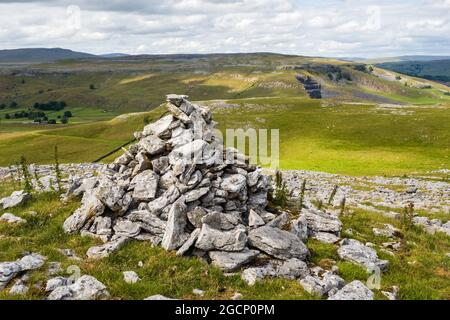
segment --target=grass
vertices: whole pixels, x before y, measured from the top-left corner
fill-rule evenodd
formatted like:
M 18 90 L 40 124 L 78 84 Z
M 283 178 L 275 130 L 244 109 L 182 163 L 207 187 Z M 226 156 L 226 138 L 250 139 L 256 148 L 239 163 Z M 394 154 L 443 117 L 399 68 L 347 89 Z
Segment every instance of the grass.
M 406 246 L 393 256 L 378 251 L 380 258 L 389 260 L 390 264 L 387 272 L 382 273 L 381 285 L 383 290 L 389 290 L 393 285 L 400 286 L 399 299 L 420 300 L 439 299 L 448 300 L 450 296 L 450 259 L 446 255 L 450 250 L 450 238 L 443 234 L 429 235 L 416 226 L 404 234 Z M 384 242 L 391 241 L 387 238 L 374 236 L 371 228 L 383 223 L 389 223 L 400 228 L 399 221 L 383 217 L 378 214 L 355 210 L 354 214 L 342 217 L 343 229 L 351 228 L 353 232 L 352 237 L 364 243 L 370 242 L 380 246 Z M 344 279 L 362 278 L 364 270 L 360 270 L 352 264 L 340 263 L 339 266 Z
M 273 97 L 226 100 L 232 107 L 213 108 L 215 120 L 219 122 L 219 129 L 232 128 L 278 128 L 280 132 L 280 167 L 284 169 L 305 169 L 353 175 L 401 175 L 416 172 L 426 173 L 427 171 L 450 167 L 450 107 L 401 107 L 409 114 L 401 114 L 372 105 L 337 104 L 332 107 L 322 107 L 320 101 L 294 97 Z M 61 161 L 68 162 L 91 161 L 131 139 L 134 131 L 141 130 L 144 125 L 144 119 L 154 121 L 166 110 L 158 108 L 152 111 L 121 117 L 110 120 L 27 132 L 23 130 L 15 132 L 13 130 L 0 133 L 0 147 L 3 152 L 0 165 L 10 165 L 19 155 L 24 154 L 30 162 L 41 163 L 51 162 L 53 145 L 57 144 L 61 150 Z

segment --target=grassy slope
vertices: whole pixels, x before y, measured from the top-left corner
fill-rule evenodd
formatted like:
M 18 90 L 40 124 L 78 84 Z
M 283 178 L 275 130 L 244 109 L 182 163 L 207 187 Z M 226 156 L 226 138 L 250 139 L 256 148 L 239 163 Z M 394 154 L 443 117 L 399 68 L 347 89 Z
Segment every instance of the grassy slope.
M 213 109 L 214 115 L 220 129 L 231 128 L 280 128 L 281 167 L 288 169 L 306 169 L 357 175 L 399 175 L 415 171 L 424 172 L 430 170 L 450 167 L 449 151 L 450 131 L 450 108 L 420 107 L 382 108 L 372 105 L 340 105 L 322 106 L 320 101 L 293 97 L 228 100 L 234 107 Z M 0 145 L 5 154 L 0 161 L 0 165 L 7 165 L 15 161 L 20 154 L 24 154 L 30 162 L 52 162 L 52 147 L 58 143 L 62 161 L 90 161 L 131 139 L 133 132 L 143 127 L 145 119 L 156 120 L 165 109 L 159 108 L 151 112 L 130 116 L 125 119 L 118 119 L 32 133 L 16 133 L 18 137 L 8 136 L 1 140 Z
M 56 194 L 48 193 L 35 196 L 34 200 L 23 206 L 9 211 L 28 220 L 27 224 L 19 226 L 10 226 L 0 222 L 0 261 L 16 260 L 25 251 L 38 252 L 48 257 L 48 262 L 55 261 L 61 262 L 64 270 L 73 265 L 80 267 L 81 273 L 95 276 L 107 286 L 114 299 L 142 299 L 153 294 L 163 294 L 172 298 L 201 299 L 191 293 L 194 287 L 207 291 L 203 299 L 229 299 L 236 291 L 243 294 L 244 299 L 314 299 L 295 281 L 276 279 L 267 279 L 258 283 L 252 287 L 248 286 L 237 276 L 227 277 L 217 269 L 196 258 L 181 258 L 158 247 L 152 248 L 150 244 L 143 242 L 130 242 L 117 252 L 105 259 L 98 261 L 87 260 L 79 261 L 70 260 L 58 252 L 57 248 L 71 248 L 82 258 L 88 248 L 98 243 L 96 240 L 75 235 L 64 234 L 61 223 L 79 206 L 79 201 L 74 200 L 61 205 Z M 450 299 L 450 279 L 449 274 L 450 260 L 446 255 L 450 247 L 450 238 L 440 234 L 431 236 L 415 228 L 405 234 L 409 245 L 394 257 L 379 251 L 381 257 L 390 261 L 391 265 L 388 272 L 382 274 L 381 290 L 390 290 L 392 285 L 400 286 L 399 299 Z M 325 268 L 329 267 L 331 259 L 337 261 L 341 276 L 348 281 L 356 279 L 366 281 L 369 276 L 361 267 L 338 259 L 335 245 L 329 245 L 310 240 L 307 244 L 311 251 L 310 261 Z M 343 217 L 344 229 L 353 228 L 353 237 L 364 242 L 370 242 L 380 245 L 389 239 L 372 236 L 371 227 L 388 222 L 398 226 L 398 222 L 375 214 L 357 210 L 351 215 Z M 10 297 L 6 290 L 0 293 L 0 299 L 43 299 L 46 293 L 32 286 L 47 279 L 45 266 L 31 273 L 31 289 L 25 297 Z M 127 284 L 123 281 L 122 271 L 135 270 L 143 281 L 133 285 Z M 0 186 L 0 197 L 10 193 L 14 186 L 6 183 Z M 384 299 L 379 290 L 375 292 L 377 299 Z M 37 217 L 27 214 L 31 210 L 38 212 Z M 139 260 L 143 262 L 143 267 L 138 267 Z

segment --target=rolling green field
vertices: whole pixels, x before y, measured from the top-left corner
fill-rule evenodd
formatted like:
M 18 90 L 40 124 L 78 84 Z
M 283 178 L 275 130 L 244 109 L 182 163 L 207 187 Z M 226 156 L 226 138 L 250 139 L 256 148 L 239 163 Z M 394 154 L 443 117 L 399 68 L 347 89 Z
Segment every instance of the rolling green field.
M 280 130 L 280 166 L 286 169 L 305 169 L 356 175 L 399 175 L 415 172 L 421 172 L 450 167 L 450 107 L 411 106 L 407 107 L 381 107 L 377 105 L 324 105 L 321 101 L 302 98 L 261 98 L 223 101 L 217 108 L 217 101 L 206 101 L 201 103 L 210 105 L 220 129 L 231 128 L 267 128 Z M 1 149 L 4 151 L 0 165 L 7 165 L 17 160 L 17 156 L 24 154 L 30 162 L 43 163 L 53 161 L 53 146 L 58 144 L 62 161 L 91 161 L 132 139 L 132 133 L 145 125 L 144 120 L 156 120 L 165 110 L 163 106 L 150 112 L 120 117 L 112 120 L 70 126 L 41 131 L 2 133 L 0 137 L 5 136 L 0 142 Z
M 191 100 L 210 105 L 221 130 L 228 128 L 263 128 L 280 130 L 281 167 L 288 169 L 306 169 L 357 175 L 399 175 L 445 168 L 449 168 L 450 114 L 450 96 L 444 95 L 445 86 L 426 80 L 402 75 L 376 68 L 371 72 L 357 64 L 329 59 L 263 54 L 217 55 L 193 57 L 137 57 L 102 60 L 73 60 L 29 66 L 13 75 L 5 71 L 0 76 L 0 100 L 9 105 L 13 100 L 19 104 L 17 108 L 0 110 L 0 166 L 12 165 L 23 155 L 32 163 L 52 163 L 54 146 L 58 145 L 62 162 L 92 161 L 133 138 L 133 132 L 142 129 L 146 122 L 157 119 L 165 110 L 160 107 L 167 93 L 187 93 Z M 34 124 L 24 119 L 4 120 L 4 114 L 22 110 L 36 102 L 43 103 L 54 100 L 65 101 L 73 116 L 67 125 Z M 298 74 L 312 77 L 322 85 L 324 99 L 311 99 L 296 78 Z M 64 112 L 47 112 L 49 118 L 55 118 Z

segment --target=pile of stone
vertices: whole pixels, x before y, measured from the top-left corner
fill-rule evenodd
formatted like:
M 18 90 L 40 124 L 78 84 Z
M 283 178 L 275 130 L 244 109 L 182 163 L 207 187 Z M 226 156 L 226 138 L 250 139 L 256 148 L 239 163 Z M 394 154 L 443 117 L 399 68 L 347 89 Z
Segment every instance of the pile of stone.
M 87 256 L 91 258 L 103 258 L 118 248 L 129 239 L 145 240 L 169 250 L 177 250 L 177 255 L 192 254 L 208 257 L 216 265 L 231 270 L 251 261 L 261 252 L 280 259 L 296 258 L 302 260 L 308 256 L 308 250 L 301 240 L 293 234 L 277 227 L 280 221 L 289 218 L 285 215 L 278 216 L 266 210 L 267 201 L 270 184 L 269 177 L 263 174 L 260 169 L 249 163 L 249 159 L 232 148 L 225 148 L 208 109 L 188 101 L 186 96 L 169 95 L 167 106 L 169 113 L 157 121 L 146 126 L 142 132 L 135 133 L 138 142 L 130 147 L 111 164 L 104 168 L 98 176 L 85 179 L 70 188 L 74 194 L 83 194 L 81 207 L 63 223 L 65 231 L 71 233 L 76 232 L 101 239 L 106 244 L 88 249 Z
M 135 134 L 138 142 L 127 149 L 112 163 L 104 167 L 98 175 L 74 180 L 68 191 L 68 195 L 82 196 L 82 205 L 63 223 L 64 230 L 70 233 L 79 232 L 83 235 L 97 238 L 105 243 L 88 249 L 86 256 L 93 259 L 106 257 L 130 239 L 149 241 L 154 245 L 160 245 L 167 250 L 176 250 L 177 255 L 200 256 L 226 272 L 241 270 L 241 278 L 250 285 L 266 277 L 281 277 L 298 280 L 305 290 L 312 294 L 336 299 L 373 298 L 372 292 L 361 283 L 347 284 L 338 274 L 339 269 L 326 270 L 308 265 L 306 261 L 310 253 L 305 244 L 309 237 L 328 243 L 339 243 L 342 224 L 337 214 L 327 213 L 314 207 L 310 201 L 306 201 L 301 215 L 293 221 L 287 212 L 270 211 L 267 207 L 271 183 L 270 178 L 235 149 L 224 147 L 208 109 L 188 101 L 186 96 L 169 95 L 167 106 L 169 113 Z M 387 263 L 379 259 L 374 250 L 359 243 L 346 240 L 340 243 L 339 253 L 341 258 L 367 266 L 385 267 Z M 68 285 L 61 279 L 55 279 L 55 286 L 50 286 L 52 299 L 77 299 L 75 284 Z M 102 296 L 106 295 L 101 286 L 93 285 Z M 138 277 L 130 278 L 127 272 L 126 278 L 132 282 L 139 281 Z

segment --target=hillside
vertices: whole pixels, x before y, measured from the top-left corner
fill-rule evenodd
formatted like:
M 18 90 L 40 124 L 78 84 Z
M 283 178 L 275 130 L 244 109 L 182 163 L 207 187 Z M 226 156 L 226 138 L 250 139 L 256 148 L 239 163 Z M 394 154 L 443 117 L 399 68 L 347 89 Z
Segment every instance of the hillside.
M 95 57 L 95 55 L 59 48 L 23 48 L 25 49 L 20 49 L 0 50 L 0 64 L 17 63 L 36 63 L 49 62 L 66 59 L 73 59 L 88 58 Z
M 388 62 L 377 64 L 379 67 L 390 70 L 400 73 L 408 75 L 427 79 L 444 83 L 450 86 L 450 59 L 446 59 L 444 60 L 423 61 L 421 60 L 408 61 L 396 62 Z
M 359 58 L 350 59 L 348 60 L 367 63 L 374 64 L 386 63 L 395 62 L 400 62 L 419 61 L 426 62 L 438 60 L 446 60 L 450 59 L 450 56 L 440 55 L 403 55 L 405 56 L 384 57 L 371 59 Z

